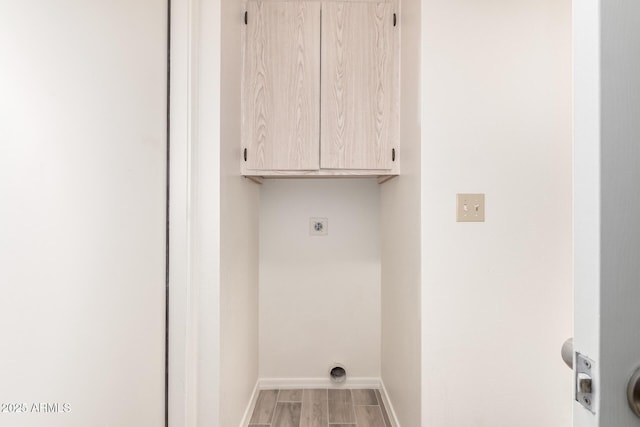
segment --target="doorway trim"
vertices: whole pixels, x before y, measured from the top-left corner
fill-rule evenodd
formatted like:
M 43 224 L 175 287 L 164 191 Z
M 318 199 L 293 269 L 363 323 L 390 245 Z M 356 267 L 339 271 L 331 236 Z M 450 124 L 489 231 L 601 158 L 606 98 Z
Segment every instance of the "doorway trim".
M 195 427 L 199 425 L 217 425 L 219 418 L 220 290 L 220 162 L 220 0 L 169 0 L 170 16 L 169 67 L 169 114 L 168 215 L 170 223 L 168 234 L 168 343 L 167 425 L 171 427 Z M 200 38 L 206 40 L 207 53 L 202 55 Z M 198 97 L 201 92 L 207 92 L 207 97 Z

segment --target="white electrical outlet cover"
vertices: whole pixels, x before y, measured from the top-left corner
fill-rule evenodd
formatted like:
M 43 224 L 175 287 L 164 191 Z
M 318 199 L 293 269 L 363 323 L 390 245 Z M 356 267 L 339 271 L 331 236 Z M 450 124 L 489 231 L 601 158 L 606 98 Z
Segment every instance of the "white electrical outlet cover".
M 309 235 L 314 236 L 324 236 L 328 235 L 328 218 L 311 217 L 309 221 Z

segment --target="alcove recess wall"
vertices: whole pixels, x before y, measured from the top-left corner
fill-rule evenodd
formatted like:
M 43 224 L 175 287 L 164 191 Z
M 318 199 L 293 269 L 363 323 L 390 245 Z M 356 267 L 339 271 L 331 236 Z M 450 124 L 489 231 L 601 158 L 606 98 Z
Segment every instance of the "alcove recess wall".
M 399 174 L 399 24 L 395 2 L 339 2 L 304 1 L 294 2 L 249 0 L 247 4 L 243 40 L 241 174 L 256 180 L 273 177 L 373 176 L 382 181 Z

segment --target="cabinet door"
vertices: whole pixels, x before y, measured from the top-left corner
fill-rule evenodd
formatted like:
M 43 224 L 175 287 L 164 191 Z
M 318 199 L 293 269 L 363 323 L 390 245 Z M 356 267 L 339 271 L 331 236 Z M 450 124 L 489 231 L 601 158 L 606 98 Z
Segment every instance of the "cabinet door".
M 397 112 L 395 90 L 393 11 L 390 3 L 325 2 L 322 6 L 322 55 L 321 74 L 322 78 L 321 109 L 321 167 L 335 169 L 389 169 L 393 166 L 391 150 L 394 145 Z
M 260 2 L 250 1 L 247 6 L 248 14 L 244 65 L 243 104 L 243 147 L 247 149 L 245 168 L 256 170 L 313 170 L 319 168 L 320 42 L 320 2 Z

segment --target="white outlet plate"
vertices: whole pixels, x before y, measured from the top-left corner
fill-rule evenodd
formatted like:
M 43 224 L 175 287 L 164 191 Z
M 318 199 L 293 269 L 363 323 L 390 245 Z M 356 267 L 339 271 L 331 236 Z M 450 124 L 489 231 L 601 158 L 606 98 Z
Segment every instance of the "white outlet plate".
M 324 236 L 328 235 L 328 218 L 322 218 L 314 217 L 309 219 L 309 235 L 314 236 Z
M 456 222 L 485 222 L 485 194 L 480 193 L 478 194 L 457 194 L 457 209 Z

